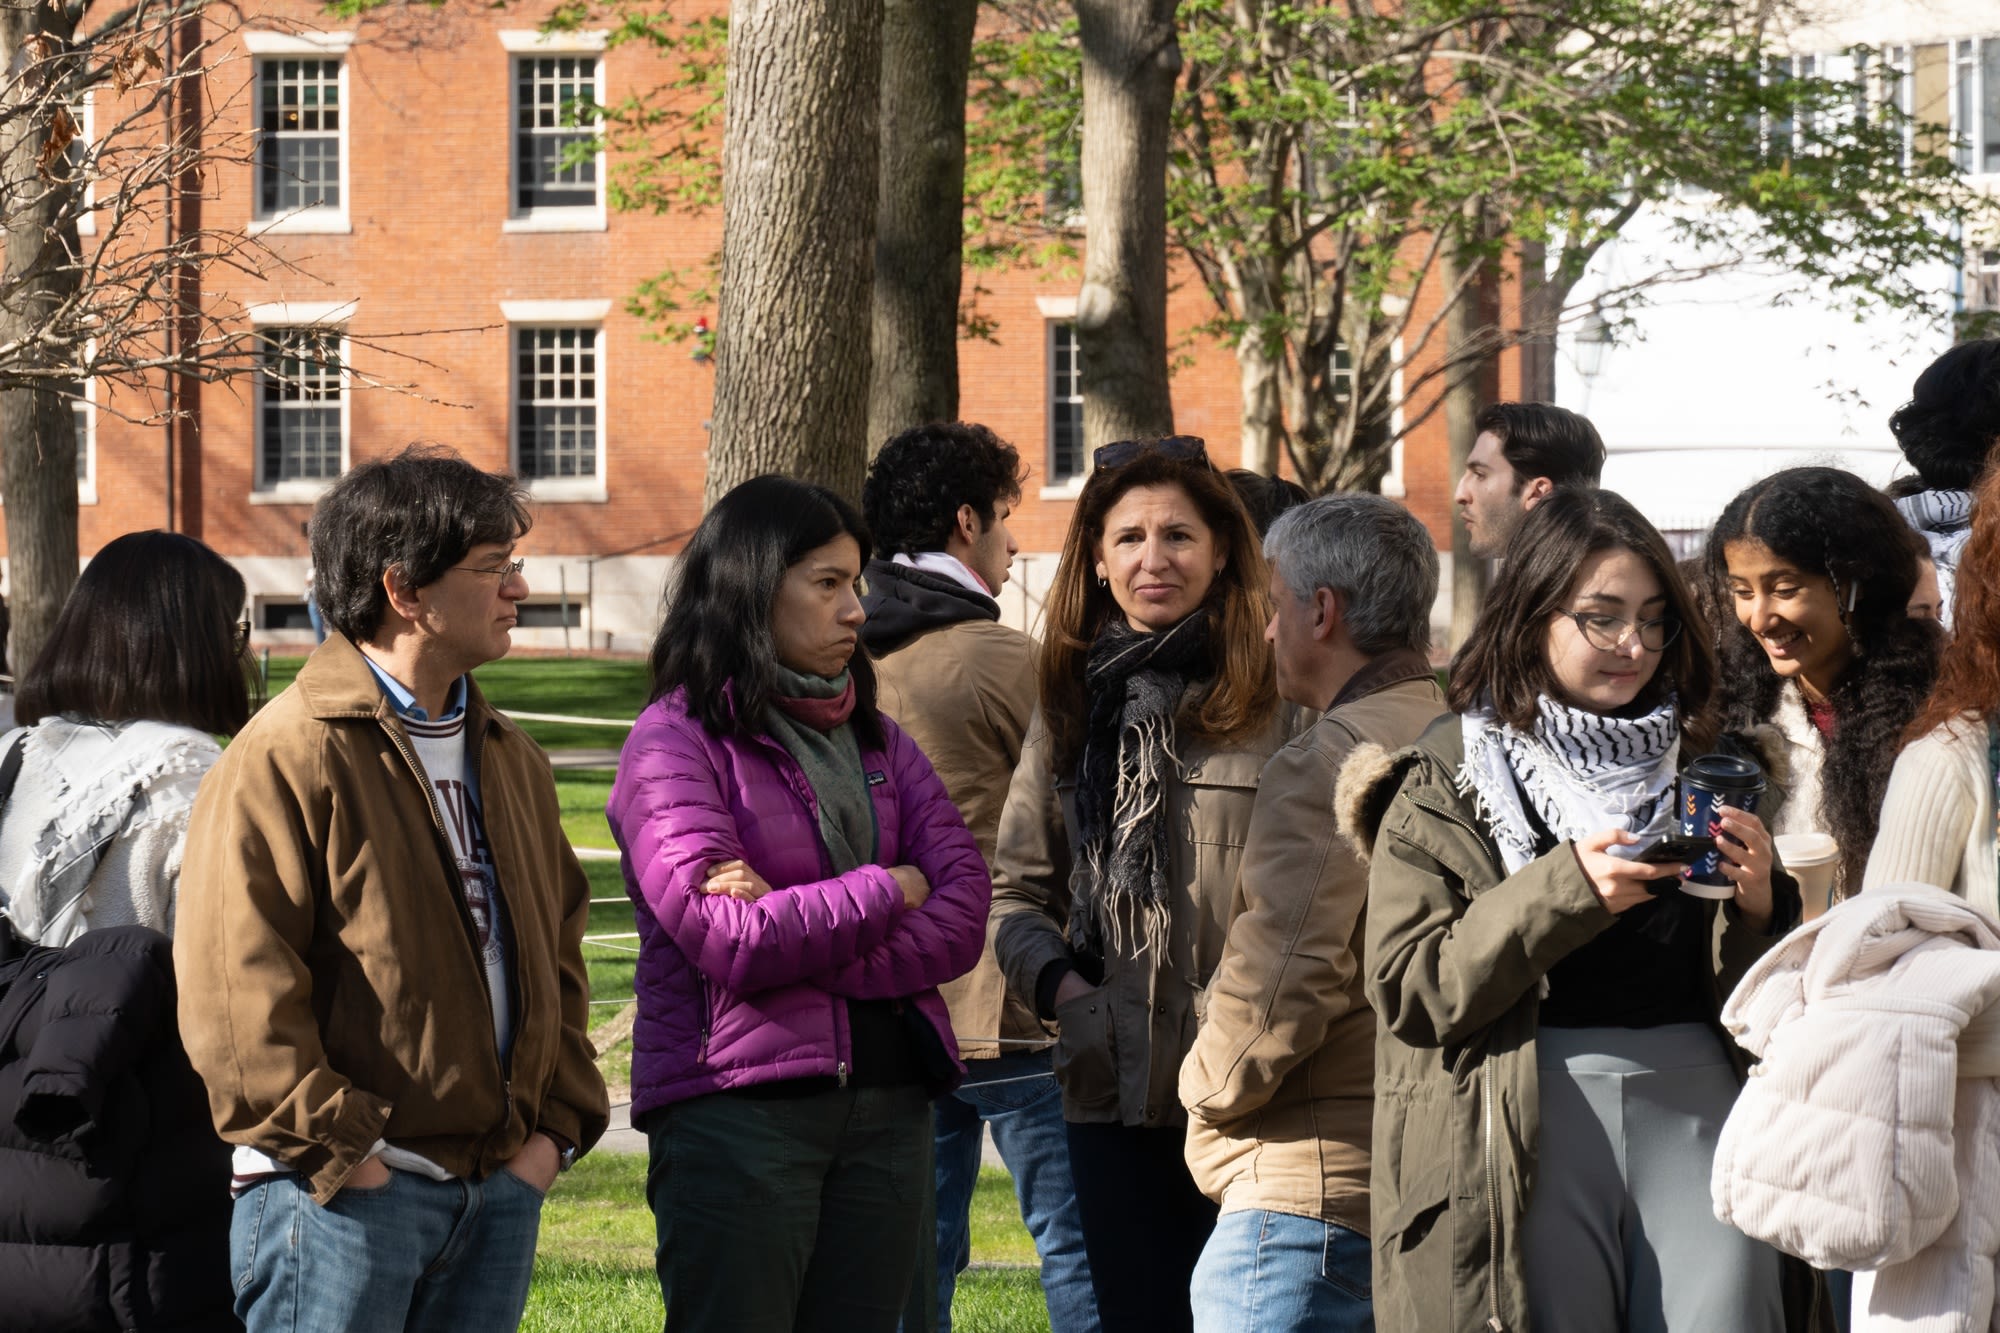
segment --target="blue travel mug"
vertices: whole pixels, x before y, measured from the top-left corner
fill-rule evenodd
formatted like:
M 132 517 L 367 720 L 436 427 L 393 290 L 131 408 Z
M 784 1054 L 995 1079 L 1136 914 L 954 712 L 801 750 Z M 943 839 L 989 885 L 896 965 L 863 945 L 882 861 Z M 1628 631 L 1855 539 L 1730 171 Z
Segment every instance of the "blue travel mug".
M 1754 761 L 1729 755 L 1711 754 L 1699 757 L 1687 765 L 1680 774 L 1680 824 L 1682 836 L 1713 837 L 1722 834 L 1715 812 L 1716 805 L 1727 805 L 1754 814 L 1767 785 L 1761 769 Z M 1710 852 L 1691 864 L 1682 891 L 1704 898 L 1728 898 L 1734 894 L 1734 885 L 1722 874 L 1720 850 Z

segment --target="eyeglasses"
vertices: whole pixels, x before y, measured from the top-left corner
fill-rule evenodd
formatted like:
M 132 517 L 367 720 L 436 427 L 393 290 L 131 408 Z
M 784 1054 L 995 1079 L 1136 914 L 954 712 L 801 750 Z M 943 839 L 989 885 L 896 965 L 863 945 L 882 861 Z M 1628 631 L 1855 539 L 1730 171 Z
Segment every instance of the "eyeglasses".
M 1208 463 L 1204 439 L 1194 436 L 1179 435 L 1153 439 L 1119 441 L 1099 447 L 1093 454 L 1094 469 L 1113 469 L 1125 466 L 1147 454 L 1154 454 L 1167 459 Z
M 233 628 L 233 650 L 239 654 L 247 648 L 252 630 L 252 621 L 246 617 L 237 622 Z
M 503 565 L 494 567 L 454 566 L 450 568 L 485 576 L 496 576 L 504 580 L 522 574 L 525 563 L 525 558 L 516 558 Z
M 1636 634 L 1641 647 L 1648 652 L 1661 652 L 1676 639 L 1682 627 L 1681 621 L 1673 616 L 1661 617 L 1636 623 L 1622 618 L 1603 614 L 1571 611 L 1557 613 L 1572 619 L 1587 642 L 1593 647 L 1602 651 L 1613 652 L 1622 650 Z

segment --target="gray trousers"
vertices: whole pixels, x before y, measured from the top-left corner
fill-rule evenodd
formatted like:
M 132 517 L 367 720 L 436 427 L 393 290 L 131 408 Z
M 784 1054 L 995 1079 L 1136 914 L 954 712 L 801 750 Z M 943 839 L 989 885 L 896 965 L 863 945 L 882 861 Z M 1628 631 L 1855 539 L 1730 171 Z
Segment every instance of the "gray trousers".
M 1535 1333 L 1783 1333 L 1779 1255 L 1713 1217 L 1710 1178 L 1717 1138 L 1738 1089 L 1718 1034 L 1694 1022 L 1650 1029 L 1541 1029 L 1537 1035 L 1541 1114 L 1538 1167 L 1527 1212 L 1524 1237 L 1530 1316 Z

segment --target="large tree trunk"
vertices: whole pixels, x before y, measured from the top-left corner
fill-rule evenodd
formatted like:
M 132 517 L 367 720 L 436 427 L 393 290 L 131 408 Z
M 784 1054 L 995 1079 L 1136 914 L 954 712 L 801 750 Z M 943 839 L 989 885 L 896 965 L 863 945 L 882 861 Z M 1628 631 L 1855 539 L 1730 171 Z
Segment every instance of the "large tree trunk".
M 1520 264 L 1522 340 L 1519 349 L 1521 386 L 1520 401 L 1553 403 L 1555 399 L 1556 329 L 1566 291 L 1549 283 L 1546 267 L 1546 247 L 1541 242 L 1520 242 L 1517 248 Z
M 734 0 L 731 10 L 723 178 L 724 237 L 716 346 L 716 381 L 706 494 L 708 504 L 751 476 L 780 471 L 857 496 L 866 461 L 871 346 L 860 323 L 871 308 L 883 0 Z
M 1173 418 L 1167 367 L 1165 175 L 1171 105 L 1182 62 L 1175 29 L 1176 0 L 1075 0 L 1083 59 L 1083 113 L 1082 176 L 1087 255 L 1076 317 L 1082 362 L 1085 443 L 1091 450 L 1112 440 L 1171 434 Z
M 885 0 L 881 69 L 880 184 L 876 225 L 872 344 L 873 365 L 866 437 L 871 454 L 899 431 L 928 422 L 954 420 L 958 415 L 957 323 L 962 269 L 966 91 L 978 0 Z
M 45 159 L 61 174 L 68 159 L 46 151 L 56 109 L 66 98 L 20 70 L 37 65 L 54 70 L 53 52 L 66 48 L 73 34 L 63 6 L 11 5 L 0 8 L 0 61 L 11 73 L 10 94 L 19 101 L 0 122 L 0 191 L 8 198 L 4 221 L 5 279 L 0 288 L 0 342 L 48 328 L 51 315 L 78 290 L 78 241 L 73 214 L 66 213 L 66 185 L 42 170 Z M 26 668 L 43 645 L 78 575 L 78 499 L 73 411 L 68 397 L 38 389 L 14 389 L 0 394 L 0 495 L 4 495 L 11 617 L 7 660 L 16 673 Z M 21 366 L 62 366 L 68 359 L 61 348 L 39 347 L 21 354 Z
M 1482 264 L 1480 275 L 1447 312 L 1447 357 L 1458 364 L 1446 375 L 1445 414 L 1451 465 L 1449 478 L 1454 488 L 1464 471 L 1476 436 L 1475 420 L 1482 405 L 1498 397 L 1497 360 L 1490 354 L 1475 357 L 1470 349 L 1491 336 L 1497 305 L 1490 264 Z M 1451 645 L 1454 650 L 1469 636 L 1489 585 L 1488 562 L 1471 554 L 1467 529 L 1454 513 L 1452 520 L 1452 604 Z M 1441 281 L 1447 293 L 1457 289 L 1465 271 L 1457 257 L 1448 257 L 1441 267 Z

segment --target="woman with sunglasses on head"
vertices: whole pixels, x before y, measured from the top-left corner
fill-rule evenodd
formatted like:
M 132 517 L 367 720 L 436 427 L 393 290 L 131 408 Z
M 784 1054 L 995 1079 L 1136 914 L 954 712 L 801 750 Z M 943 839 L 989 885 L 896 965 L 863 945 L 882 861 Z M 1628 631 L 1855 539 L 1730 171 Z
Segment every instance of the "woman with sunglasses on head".
M 192 537 L 152 531 L 123 535 L 104 546 L 87 564 L 40 652 L 20 678 L 16 709 L 24 726 L 0 739 L 0 836 L 0 989 L 11 1010 L 0 1052 L 0 1260 L 1 1327 L 29 1329 L 238 1330 L 229 1278 L 230 1156 L 210 1121 L 207 1097 L 179 1038 L 171 947 L 185 838 L 197 787 L 220 754 L 215 737 L 240 731 L 249 713 L 244 580 L 227 562 Z
M 1896 752 L 1937 676 L 1943 637 L 1936 621 L 1912 619 L 1907 611 L 1918 580 L 1921 543 L 1887 498 L 1853 474 L 1833 468 L 1803 467 L 1780 471 L 1746 488 L 1729 503 L 1708 540 L 1704 558 L 1711 593 L 1733 617 L 1716 626 L 1722 685 L 1718 702 L 1720 728 L 1782 755 L 1768 777 L 1786 796 L 1770 824 L 1774 834 L 1816 831 L 1832 835 L 1839 849 L 1830 902 L 1857 891 L 1872 847 Z M 1829 901 L 1808 901 L 1808 918 L 1824 910 Z
M 1714 688 L 1714 666 L 1692 597 L 1660 535 L 1624 499 L 1608 491 L 1562 490 L 1526 515 L 1472 632 L 1451 666 L 1448 715 L 1403 752 L 1358 751 L 1341 776 L 1340 818 L 1349 837 L 1371 857 L 1366 990 L 1379 1018 L 1371 1197 L 1377 1327 L 1409 1333 L 1531 1328 L 1537 1333 L 1775 1333 L 1783 1327 L 1778 1254 L 1713 1219 L 1707 1189 L 1715 1142 L 1740 1084 L 1741 1062 L 1716 1025 L 1723 994 L 1796 917 L 1796 888 L 1775 870 L 1770 838 L 1755 814 L 1723 810 L 1725 902 L 1678 892 L 1684 862 L 1649 863 L 1643 853 L 1678 830 L 1676 771 L 1701 751 L 1698 722 Z
M 1288 734 L 1266 641 L 1268 579 L 1254 528 L 1236 495 L 1193 437 L 1105 445 L 1077 502 L 1048 603 L 1037 708 L 1002 816 L 995 869 L 994 948 L 1012 989 L 1061 1027 L 1055 1059 L 1085 1240 L 1102 1326 L 1111 1333 L 1191 1328 L 1189 1280 L 1217 1213 L 1187 1171 L 1177 1073 L 1195 1035 L 1195 999 L 1218 961 L 1260 769 Z

